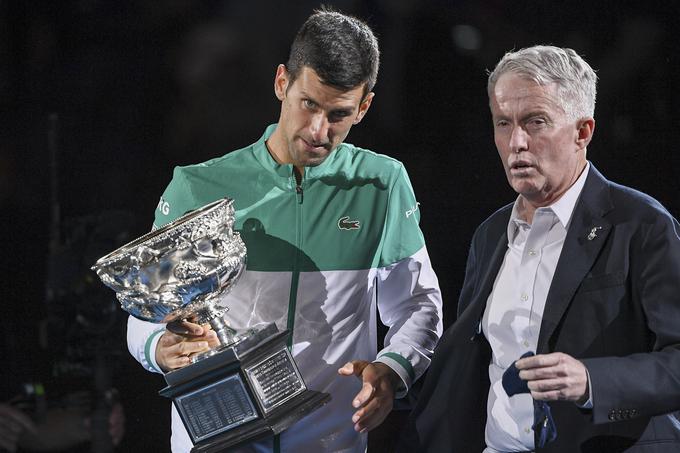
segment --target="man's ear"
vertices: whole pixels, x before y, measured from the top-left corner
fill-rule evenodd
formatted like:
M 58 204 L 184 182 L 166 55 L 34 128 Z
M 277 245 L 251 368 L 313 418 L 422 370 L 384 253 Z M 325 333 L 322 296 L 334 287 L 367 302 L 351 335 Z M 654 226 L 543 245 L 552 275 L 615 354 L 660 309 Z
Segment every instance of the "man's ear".
M 595 128 L 595 120 L 592 118 L 581 119 L 577 124 L 577 132 L 576 143 L 579 149 L 585 149 L 588 145 L 592 139 Z
M 358 124 L 363 118 L 369 109 L 375 94 L 374 92 L 368 92 L 360 104 L 358 112 L 353 122 L 354 125 Z
M 289 82 L 289 75 L 287 70 L 284 64 L 279 64 L 276 71 L 274 82 L 274 89 L 276 97 L 282 102 L 286 97 L 286 92 L 288 88 Z

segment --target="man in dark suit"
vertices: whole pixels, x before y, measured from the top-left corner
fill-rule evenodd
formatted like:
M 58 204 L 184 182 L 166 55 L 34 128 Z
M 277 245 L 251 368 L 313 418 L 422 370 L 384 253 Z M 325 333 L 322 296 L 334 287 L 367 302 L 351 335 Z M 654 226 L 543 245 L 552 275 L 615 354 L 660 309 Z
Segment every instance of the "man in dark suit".
M 488 89 L 496 145 L 510 185 L 519 194 L 515 202 L 500 209 L 479 226 L 472 240 L 455 324 L 446 331 L 437 348 L 418 402 L 412 414 L 410 429 L 402 451 L 455 452 L 677 452 L 680 447 L 680 225 L 656 199 L 606 180 L 586 158 L 586 148 L 593 136 L 596 77 L 591 67 L 571 49 L 537 46 L 506 54 L 489 76 Z M 526 352 L 535 355 L 520 359 Z

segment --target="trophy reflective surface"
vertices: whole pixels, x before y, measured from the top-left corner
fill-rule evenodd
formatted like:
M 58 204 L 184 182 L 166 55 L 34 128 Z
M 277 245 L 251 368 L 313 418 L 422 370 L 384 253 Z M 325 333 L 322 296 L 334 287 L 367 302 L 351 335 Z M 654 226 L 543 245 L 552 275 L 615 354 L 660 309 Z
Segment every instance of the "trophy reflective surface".
M 246 248 L 239 234 L 233 231 L 234 218 L 233 200 L 224 198 L 184 215 L 176 220 L 125 245 L 98 260 L 93 268 L 104 284 L 113 289 L 124 310 L 141 320 L 163 323 L 184 319 L 200 324 L 210 324 L 217 334 L 221 346 L 193 357 L 191 365 L 164 374 L 168 386 L 159 393 L 172 399 L 194 444 L 193 452 L 219 451 L 281 432 L 301 418 L 330 400 L 329 394 L 308 390 L 286 345 L 290 331 L 279 331 L 274 323 L 258 325 L 238 333 L 225 322 L 224 316 L 228 309 L 222 296 L 234 286 L 245 268 Z

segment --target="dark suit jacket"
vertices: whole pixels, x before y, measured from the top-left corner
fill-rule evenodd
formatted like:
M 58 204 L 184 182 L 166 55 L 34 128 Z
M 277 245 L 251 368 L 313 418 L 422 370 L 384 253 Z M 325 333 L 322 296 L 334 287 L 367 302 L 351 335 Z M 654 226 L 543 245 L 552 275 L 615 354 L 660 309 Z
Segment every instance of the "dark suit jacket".
M 658 202 L 644 194 L 608 181 L 591 165 L 585 185 L 574 212 L 548 295 L 539 336 L 537 353 L 563 352 L 583 361 L 590 374 L 594 407 L 583 411 L 570 402 L 550 402 L 558 433 L 557 439 L 539 451 L 552 452 L 680 452 L 680 406 L 680 225 Z M 507 249 L 507 226 L 513 205 L 508 205 L 495 213 L 478 228 L 473 238 L 458 308 L 458 319 L 444 334 L 438 345 L 400 451 L 456 452 L 471 453 L 483 451 L 490 354 L 488 342 L 478 328 L 489 295 Z

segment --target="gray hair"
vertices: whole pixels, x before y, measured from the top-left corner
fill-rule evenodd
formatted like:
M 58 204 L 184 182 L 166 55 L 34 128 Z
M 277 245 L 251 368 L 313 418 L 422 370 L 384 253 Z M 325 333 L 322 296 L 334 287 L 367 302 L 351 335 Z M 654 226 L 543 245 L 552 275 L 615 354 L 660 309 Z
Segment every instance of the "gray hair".
M 538 45 L 513 52 L 506 53 L 489 75 L 487 89 L 490 98 L 496 83 L 501 75 L 510 72 L 531 80 L 542 86 L 557 83 L 557 93 L 559 102 L 568 117 L 575 120 L 594 116 L 597 77 L 594 71 L 588 63 L 572 49 L 542 45 Z

